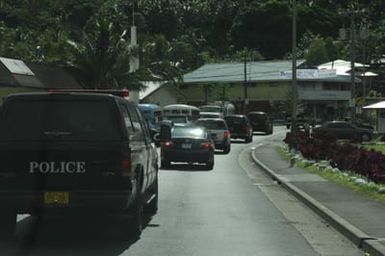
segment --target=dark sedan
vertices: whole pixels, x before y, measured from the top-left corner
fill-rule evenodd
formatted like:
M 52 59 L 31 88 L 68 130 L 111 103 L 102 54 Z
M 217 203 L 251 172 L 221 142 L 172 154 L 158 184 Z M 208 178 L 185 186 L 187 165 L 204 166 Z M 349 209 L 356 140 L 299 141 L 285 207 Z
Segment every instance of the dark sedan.
M 331 134 L 337 138 L 335 139 L 346 139 L 362 141 L 371 141 L 373 134 L 373 130 L 359 127 L 349 122 L 343 121 L 331 121 L 323 124 L 323 125 L 313 128 L 312 133 L 313 137 L 320 138 L 327 136 L 327 134 Z
M 206 128 L 198 126 L 173 126 L 171 130 L 171 140 L 162 142 L 161 147 L 161 165 L 163 169 L 171 166 L 171 162 L 203 163 L 205 164 L 207 170 L 211 170 L 214 165 L 214 150 L 215 148 L 212 140 L 206 129 Z

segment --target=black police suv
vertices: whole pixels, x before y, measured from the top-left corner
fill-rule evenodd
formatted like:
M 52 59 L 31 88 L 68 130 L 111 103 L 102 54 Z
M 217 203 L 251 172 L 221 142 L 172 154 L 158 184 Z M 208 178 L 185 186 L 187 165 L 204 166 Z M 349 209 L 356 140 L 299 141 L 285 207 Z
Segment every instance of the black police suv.
M 28 93 L 11 95 L 6 98 L 0 112 L 0 235 L 4 238 L 10 238 L 14 234 L 16 222 L 16 214 L 44 215 L 68 213 L 93 215 L 102 214 L 124 214 L 128 225 L 122 224 L 123 234 L 139 236 L 142 229 L 142 214 L 144 210 L 156 214 L 158 199 L 158 156 L 146 123 L 135 104 L 121 97 L 103 93 L 81 92 L 49 92 L 45 93 Z

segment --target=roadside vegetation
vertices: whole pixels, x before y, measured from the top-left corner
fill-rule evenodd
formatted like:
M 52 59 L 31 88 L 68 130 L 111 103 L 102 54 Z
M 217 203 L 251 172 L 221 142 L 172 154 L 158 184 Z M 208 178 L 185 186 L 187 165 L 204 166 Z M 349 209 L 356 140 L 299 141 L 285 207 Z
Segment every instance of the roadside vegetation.
M 207 63 L 214 62 L 254 60 L 288 59 L 291 55 L 291 24 L 292 12 L 290 3 L 285 0 L 187 0 L 183 1 L 141 0 L 130 1 L 120 0 L 44 0 L 36 1 L 14 0 L 0 0 L 0 56 L 28 61 L 66 65 L 74 69 L 85 87 L 105 87 L 120 88 L 129 86 L 140 87 L 139 81 L 159 80 L 168 81 L 180 85 L 182 75 Z M 378 63 L 385 49 L 385 18 L 383 1 L 349 1 L 298 1 L 298 44 L 297 57 L 307 59 L 310 65 L 315 65 L 340 58 L 349 59 L 349 44 L 339 39 L 339 28 L 349 26 L 349 18 L 341 16 L 338 11 L 352 8 L 362 11 L 357 19 L 357 26 L 366 26 L 368 39 L 357 43 L 357 54 L 356 61 L 363 63 Z M 133 56 L 140 57 L 140 68 L 134 73 L 128 73 L 129 63 L 128 59 Z M 130 47 L 130 27 L 135 24 L 138 32 L 138 45 L 135 49 Z M 383 69 L 375 70 L 378 73 L 383 73 Z
M 313 163 L 297 155 L 296 157 L 292 155 L 289 151 L 287 147 L 278 147 L 277 151 L 282 157 L 288 161 L 294 161 L 296 166 L 304 169 L 312 173 L 319 175 L 327 180 L 344 187 L 352 190 L 362 195 L 380 202 L 385 204 L 385 184 L 371 182 L 365 177 L 360 176 L 354 173 L 350 172 L 346 170 L 340 170 L 333 168 L 329 167 L 324 163 L 319 164 Z

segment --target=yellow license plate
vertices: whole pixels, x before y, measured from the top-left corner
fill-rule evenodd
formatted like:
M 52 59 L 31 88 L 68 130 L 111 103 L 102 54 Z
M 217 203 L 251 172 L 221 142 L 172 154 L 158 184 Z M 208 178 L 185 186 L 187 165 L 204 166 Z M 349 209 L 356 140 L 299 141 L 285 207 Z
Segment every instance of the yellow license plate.
M 69 204 L 69 192 L 44 192 L 44 204 L 55 204 L 64 205 Z

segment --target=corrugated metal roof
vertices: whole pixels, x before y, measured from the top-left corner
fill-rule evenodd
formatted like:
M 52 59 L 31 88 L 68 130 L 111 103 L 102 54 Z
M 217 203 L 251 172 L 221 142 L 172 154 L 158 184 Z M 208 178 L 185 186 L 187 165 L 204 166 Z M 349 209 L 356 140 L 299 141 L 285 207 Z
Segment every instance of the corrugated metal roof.
M 173 91 L 174 91 L 183 96 L 184 96 L 180 90 L 173 85 L 169 83 L 162 81 L 145 81 L 141 83 L 145 86 L 144 87 L 143 89 L 139 91 L 139 99 L 142 100 L 147 97 L 149 96 L 158 90 L 162 87 L 167 86 L 171 86 Z
M 192 72 L 188 73 L 184 75 L 184 83 L 210 83 L 233 82 L 244 82 L 244 63 L 220 63 L 218 64 L 206 64 Z M 246 73 L 247 81 L 251 82 L 256 81 L 291 81 L 291 77 L 283 76 L 279 74 L 282 72 L 292 70 L 292 60 L 275 60 L 273 61 L 263 61 L 247 62 L 247 71 Z M 306 81 L 309 80 L 315 80 L 343 82 L 350 82 L 349 78 L 336 75 L 334 77 L 322 78 L 298 78 L 298 80 Z M 300 67 L 306 60 L 297 60 L 297 67 Z
M 322 70 L 323 69 L 334 69 L 336 70 L 336 74 L 339 75 L 350 76 L 351 64 L 351 63 L 352 62 L 339 59 L 319 65 L 317 68 Z M 371 72 L 359 72 L 355 71 L 357 72 L 356 76 L 378 76 L 378 74 Z M 366 64 L 356 62 L 354 63 L 355 69 L 361 68 L 359 69 L 365 68 L 369 68 L 370 66 Z
M 380 101 L 382 102 L 379 102 L 369 105 L 362 107 L 365 109 L 385 109 L 385 101 Z

